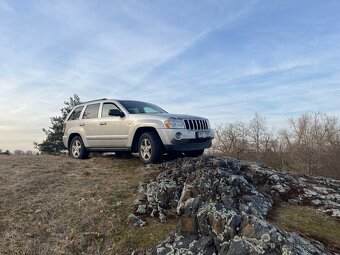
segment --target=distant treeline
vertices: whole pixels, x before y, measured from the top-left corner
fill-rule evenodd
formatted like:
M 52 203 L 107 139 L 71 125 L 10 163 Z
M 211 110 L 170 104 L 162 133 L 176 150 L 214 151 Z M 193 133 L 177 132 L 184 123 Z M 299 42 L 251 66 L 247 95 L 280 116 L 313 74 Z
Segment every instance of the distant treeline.
M 317 175 L 336 178 L 340 179 L 340 124 L 337 116 L 332 116 L 322 113 L 313 113 L 311 114 L 305 114 L 297 118 L 292 118 L 288 120 L 288 128 L 277 131 L 268 127 L 266 119 L 257 113 L 250 122 L 237 122 L 225 125 L 221 124 L 215 130 L 215 138 L 213 149 L 217 153 L 234 157 L 240 159 L 261 161 L 274 168 L 279 169 L 312 175 Z
M 34 151 L 28 150 L 27 151 L 21 150 L 14 150 L 13 153 L 13 155 L 34 155 L 38 154 L 33 152 Z M 11 155 L 12 153 L 8 150 L 4 150 L 0 149 L 0 154 L 7 155 Z

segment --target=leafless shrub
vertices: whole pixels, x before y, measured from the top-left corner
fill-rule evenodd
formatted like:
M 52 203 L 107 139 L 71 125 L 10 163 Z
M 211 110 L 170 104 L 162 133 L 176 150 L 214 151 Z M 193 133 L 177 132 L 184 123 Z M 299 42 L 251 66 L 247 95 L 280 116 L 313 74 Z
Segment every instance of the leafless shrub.
M 318 175 L 326 171 L 329 171 L 328 167 L 335 167 L 334 171 L 336 171 L 339 161 L 339 128 L 338 119 L 334 116 L 328 116 L 322 113 L 314 113 L 307 115 L 305 114 L 298 118 L 289 120 L 290 128 L 285 133 L 285 139 L 287 142 L 289 151 L 295 155 L 292 158 L 295 167 L 303 167 L 307 173 L 311 175 L 315 174 Z
M 230 124 L 224 126 L 221 124 L 217 127 L 215 131 L 217 139 L 217 141 L 214 146 L 216 150 L 222 153 L 227 153 L 233 157 L 239 158 L 248 151 L 249 142 L 248 139 L 248 133 L 249 131 L 247 125 L 241 122 L 238 122 Z
M 225 125 L 220 124 L 216 129 L 216 140 L 214 144 L 214 150 L 221 154 L 225 154 L 242 159 L 255 160 L 262 161 L 273 167 L 304 173 L 311 175 L 321 175 L 340 178 L 340 125 L 337 117 L 333 116 L 329 116 L 323 113 L 314 113 L 312 114 L 305 114 L 295 119 L 293 118 L 289 119 L 289 127 L 278 132 L 272 129 L 268 128 L 265 118 L 258 114 L 248 123 L 238 122 Z
M 14 150 L 13 154 L 16 155 L 25 155 L 25 152 L 22 150 Z

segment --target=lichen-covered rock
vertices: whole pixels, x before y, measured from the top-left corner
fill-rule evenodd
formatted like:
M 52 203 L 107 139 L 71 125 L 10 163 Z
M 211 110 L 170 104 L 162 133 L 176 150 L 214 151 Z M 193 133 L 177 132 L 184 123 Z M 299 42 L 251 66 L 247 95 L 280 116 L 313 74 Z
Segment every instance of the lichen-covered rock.
M 133 214 L 130 214 L 128 217 L 128 219 L 133 226 L 140 227 L 144 227 L 146 224 L 146 222 L 140 219 L 140 218 Z
M 138 205 L 138 207 L 136 211 L 137 213 L 141 214 L 145 214 L 147 211 L 147 205 L 143 204 L 139 204 L 141 205 Z
M 178 199 L 178 187 L 175 181 L 174 181 L 170 179 L 163 179 L 163 180 L 152 182 L 148 184 L 147 185 L 146 190 L 147 200 L 149 204 L 155 208 L 156 208 L 160 207 L 165 209 L 168 208 L 172 207 L 173 205 L 177 205 Z
M 233 237 L 236 233 L 239 226 L 241 222 L 242 216 L 236 211 L 231 208 L 227 208 L 222 204 L 211 203 L 207 203 L 201 207 L 197 214 L 198 226 L 201 234 L 213 237 L 215 241 L 220 243 Z
M 180 159 L 162 164 L 163 171 L 154 180 L 147 184 L 141 184 L 139 188 L 139 195 L 135 202 L 137 213 L 158 216 L 161 221 L 165 221 L 168 214 L 177 214 L 179 218 L 176 233 L 155 247 L 149 250 L 147 254 L 330 254 L 321 243 L 307 239 L 295 233 L 290 233 L 282 230 L 267 221 L 266 217 L 274 202 L 284 201 L 290 203 L 312 205 L 317 208 L 339 217 L 337 210 L 340 210 L 340 183 L 329 179 L 304 177 L 295 176 L 267 168 L 257 163 L 240 161 L 224 157 L 206 157 L 202 156 L 195 159 L 189 158 Z

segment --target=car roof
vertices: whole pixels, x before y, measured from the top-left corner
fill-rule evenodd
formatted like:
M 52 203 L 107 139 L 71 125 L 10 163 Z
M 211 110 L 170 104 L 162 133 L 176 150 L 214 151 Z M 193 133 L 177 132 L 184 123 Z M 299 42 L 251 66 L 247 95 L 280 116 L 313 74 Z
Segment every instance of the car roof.
M 80 104 L 77 106 L 81 105 L 85 105 L 91 103 L 100 102 L 107 101 L 122 102 L 120 101 L 127 102 L 142 102 L 144 101 L 134 100 L 116 99 L 113 99 L 101 98 L 103 99 L 99 99 L 87 101 Z
M 83 105 L 91 103 L 106 101 L 116 101 L 116 102 L 121 100 L 113 99 L 101 98 L 103 99 L 99 99 L 87 101 L 80 104 L 78 105 Z

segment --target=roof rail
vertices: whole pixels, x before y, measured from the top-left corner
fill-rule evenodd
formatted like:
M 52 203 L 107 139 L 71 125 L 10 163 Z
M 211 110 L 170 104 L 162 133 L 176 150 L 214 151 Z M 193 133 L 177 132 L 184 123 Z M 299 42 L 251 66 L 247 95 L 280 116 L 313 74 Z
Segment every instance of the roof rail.
M 107 98 L 102 98 L 100 99 L 92 100 L 81 103 L 84 104 L 97 101 L 103 100 L 107 100 Z

